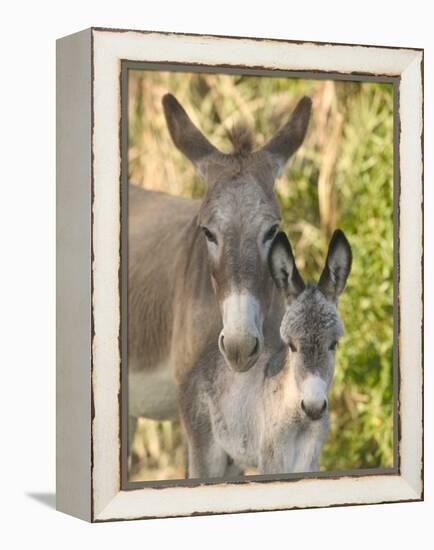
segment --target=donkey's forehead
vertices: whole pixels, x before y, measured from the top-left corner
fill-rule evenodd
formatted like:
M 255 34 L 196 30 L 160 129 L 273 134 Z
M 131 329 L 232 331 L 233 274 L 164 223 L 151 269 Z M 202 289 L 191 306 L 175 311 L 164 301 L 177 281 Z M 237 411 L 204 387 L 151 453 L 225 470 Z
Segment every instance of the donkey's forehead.
M 283 319 L 281 327 L 281 334 L 284 340 L 291 338 L 298 338 L 302 340 L 320 340 L 324 338 L 331 337 L 339 338 L 343 333 L 343 326 L 337 311 L 335 304 L 328 300 L 316 286 L 308 285 L 299 297 L 288 307 Z
M 263 186 L 268 189 L 272 189 L 274 178 L 274 168 L 269 155 L 261 151 L 258 151 L 244 155 L 216 153 L 208 156 L 203 168 L 203 174 L 208 184 L 208 188 L 212 188 L 216 184 L 227 182 L 252 178 Z
M 200 214 L 202 223 L 213 222 L 221 226 L 241 223 L 246 221 L 255 226 L 267 219 L 274 221 L 280 218 L 279 206 L 272 190 L 266 188 L 251 175 L 246 174 L 215 183 L 208 191 L 203 201 Z

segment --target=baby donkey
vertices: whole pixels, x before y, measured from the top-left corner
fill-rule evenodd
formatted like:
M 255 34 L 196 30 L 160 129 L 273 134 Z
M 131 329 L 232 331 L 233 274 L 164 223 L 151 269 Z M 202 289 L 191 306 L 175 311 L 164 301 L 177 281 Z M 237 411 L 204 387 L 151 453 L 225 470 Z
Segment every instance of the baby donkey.
M 334 375 L 336 346 L 343 333 L 343 326 L 337 311 L 337 303 L 351 269 L 352 255 L 350 246 L 343 232 L 336 229 L 330 242 L 324 269 L 317 284 L 305 284 L 297 269 L 289 241 L 284 233 L 279 233 L 274 240 L 269 256 L 270 271 L 277 287 L 285 294 L 287 305 L 280 329 L 282 344 L 280 349 L 265 349 L 256 365 L 244 373 L 236 372 L 227 367 L 216 347 L 206 352 L 184 380 L 180 389 L 180 410 L 188 441 L 189 478 L 202 478 L 240 475 L 247 468 L 254 467 L 262 474 L 307 472 L 319 470 L 319 455 L 328 431 L 327 394 Z

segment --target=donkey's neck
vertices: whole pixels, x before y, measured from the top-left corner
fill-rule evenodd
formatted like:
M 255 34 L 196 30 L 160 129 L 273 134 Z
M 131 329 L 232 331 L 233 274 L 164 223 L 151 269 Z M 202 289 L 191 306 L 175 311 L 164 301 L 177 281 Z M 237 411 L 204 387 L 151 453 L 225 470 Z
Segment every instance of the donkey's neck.
M 178 251 L 172 278 L 172 282 L 174 286 L 172 352 L 178 377 L 182 378 L 184 374 L 197 360 L 205 349 L 217 341 L 218 336 L 222 328 L 221 316 L 216 296 L 212 287 L 206 244 L 198 225 L 197 214 L 177 230 L 183 236 L 179 241 L 183 243 Z
M 266 405 L 278 409 L 282 415 L 293 415 L 297 409 L 297 404 L 299 401 L 299 391 L 296 383 L 294 371 L 291 365 L 290 357 L 290 353 L 286 345 L 281 343 L 280 347 L 268 360 L 264 370 L 263 398 L 264 398 Z M 276 408 L 277 402 L 279 404 Z
M 206 245 L 205 240 L 198 225 L 197 214 L 182 228 L 183 241 L 183 245 L 178 254 L 177 265 L 174 275 L 176 287 L 184 300 L 189 301 L 186 305 L 196 302 L 202 304 L 202 300 L 206 307 L 218 310 L 218 303 L 212 286 Z

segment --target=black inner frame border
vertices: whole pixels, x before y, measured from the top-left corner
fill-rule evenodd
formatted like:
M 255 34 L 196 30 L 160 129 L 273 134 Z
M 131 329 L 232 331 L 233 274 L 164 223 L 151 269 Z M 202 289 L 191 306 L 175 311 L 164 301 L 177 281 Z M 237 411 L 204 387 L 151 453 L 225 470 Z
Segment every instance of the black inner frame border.
M 399 271 L 400 177 L 399 149 L 400 135 L 399 96 L 400 75 L 386 75 L 370 73 L 346 73 L 322 71 L 294 71 L 252 66 L 191 64 L 163 61 L 137 61 L 122 59 L 120 65 L 120 113 L 119 136 L 121 157 L 120 184 L 120 224 L 121 230 L 119 280 L 120 304 L 120 318 L 119 345 L 121 361 L 120 369 L 119 418 L 120 490 L 137 490 L 145 488 L 158 489 L 169 487 L 194 487 L 208 485 L 219 485 L 261 483 L 267 483 L 279 481 L 296 482 L 306 479 L 333 479 L 400 474 L 400 438 L 401 434 L 400 399 L 400 385 L 401 381 L 399 349 L 400 323 Z M 393 284 L 393 428 L 393 467 L 291 474 L 257 475 L 229 478 L 128 481 L 128 363 L 127 337 L 128 301 L 128 97 L 128 70 L 132 70 L 241 75 L 288 78 L 301 78 L 313 80 L 328 80 L 389 83 L 393 85 L 394 118 L 393 129 L 393 254 L 394 263 Z

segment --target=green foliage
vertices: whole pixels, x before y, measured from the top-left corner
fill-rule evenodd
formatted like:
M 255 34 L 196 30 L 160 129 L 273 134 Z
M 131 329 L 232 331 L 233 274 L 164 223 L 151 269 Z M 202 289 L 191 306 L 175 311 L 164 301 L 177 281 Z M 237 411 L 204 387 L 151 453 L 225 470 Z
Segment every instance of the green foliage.
M 344 126 L 341 151 L 336 172 L 336 186 L 338 190 L 339 226 L 349 235 L 354 253 L 353 270 L 340 309 L 346 328 L 346 335 L 341 344 L 338 357 L 338 367 L 333 387 L 331 406 L 333 412 L 331 432 L 322 456 L 322 464 L 327 469 L 391 466 L 393 462 L 392 441 L 393 396 L 392 392 L 393 316 L 393 91 L 391 85 L 362 84 L 360 92 L 352 97 L 348 107 L 348 118 Z
M 129 175 L 132 180 L 145 186 L 187 196 L 201 196 L 205 188 L 189 163 L 174 147 L 169 138 L 161 108 L 161 96 L 168 91 L 174 93 L 183 104 L 193 120 L 214 144 L 223 150 L 230 150 L 225 131 L 242 118 L 252 127 L 257 145 L 262 145 L 282 123 L 300 97 L 307 93 L 313 100 L 313 115 L 305 142 L 275 186 L 282 212 L 282 225 L 294 246 L 298 266 L 306 279 L 317 279 L 323 266 L 329 238 L 334 228 L 339 227 L 347 234 L 353 250 L 353 268 L 339 306 L 346 330 L 337 353 L 337 366 L 330 399 L 331 422 L 329 435 L 321 455 L 321 468 L 327 470 L 385 467 L 393 465 L 392 437 L 393 431 L 392 357 L 393 353 L 393 87 L 388 84 L 340 82 L 283 78 L 132 71 L 130 77 L 129 133 Z M 174 472 L 173 477 L 182 476 L 182 463 L 179 472 Z

